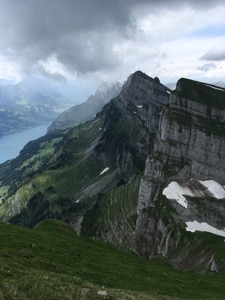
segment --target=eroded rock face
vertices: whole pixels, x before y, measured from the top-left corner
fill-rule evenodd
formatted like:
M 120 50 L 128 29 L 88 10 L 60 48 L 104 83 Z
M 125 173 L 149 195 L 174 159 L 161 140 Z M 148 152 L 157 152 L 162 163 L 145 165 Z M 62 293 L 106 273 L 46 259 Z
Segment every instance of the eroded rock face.
M 225 90 L 190 80 L 182 79 L 178 81 L 176 90 L 172 92 L 169 104 L 165 109 L 161 117 L 158 134 L 155 142 L 153 154 L 148 157 L 146 164 L 145 173 L 142 179 L 139 193 L 138 216 L 136 227 L 135 250 L 142 256 L 148 258 L 157 254 L 161 254 L 169 258 L 174 265 L 186 268 L 192 268 L 188 259 L 188 239 L 194 237 L 182 238 L 182 233 L 186 233 L 185 222 L 190 221 L 206 222 L 218 229 L 225 227 L 225 219 L 223 214 L 225 203 L 222 199 L 217 201 L 209 197 L 199 197 L 199 201 L 193 198 L 187 198 L 188 206 L 184 207 L 172 199 L 167 199 L 162 193 L 164 188 L 172 181 L 186 183 L 191 179 L 202 180 L 213 180 L 223 185 L 225 185 Z M 216 269 L 209 262 L 212 254 L 201 253 L 205 257 L 195 263 L 201 267 Z M 180 247 L 187 245 L 186 252 L 178 259 L 171 255 Z
M 146 158 L 152 152 L 157 130 L 158 130 L 160 114 L 165 107 L 169 100 L 169 89 L 160 83 L 158 78 L 154 79 L 139 71 L 137 71 L 129 77 L 124 85 L 120 94 L 107 105 L 105 107 L 102 113 L 105 115 L 104 134 L 99 143 L 95 149 L 94 156 L 99 160 L 103 161 L 105 165 L 116 165 L 120 174 L 126 182 L 133 174 L 143 170 Z

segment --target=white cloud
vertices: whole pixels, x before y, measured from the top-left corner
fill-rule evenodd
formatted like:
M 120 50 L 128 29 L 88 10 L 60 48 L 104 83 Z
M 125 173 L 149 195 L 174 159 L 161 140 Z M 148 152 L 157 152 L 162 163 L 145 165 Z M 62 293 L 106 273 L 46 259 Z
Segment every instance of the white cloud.
M 16 82 L 20 81 L 21 77 L 20 75 L 21 73 L 21 69 L 19 64 L 18 64 L 14 61 L 10 60 L 6 58 L 2 55 L 0 53 L 0 78 L 5 78 Z

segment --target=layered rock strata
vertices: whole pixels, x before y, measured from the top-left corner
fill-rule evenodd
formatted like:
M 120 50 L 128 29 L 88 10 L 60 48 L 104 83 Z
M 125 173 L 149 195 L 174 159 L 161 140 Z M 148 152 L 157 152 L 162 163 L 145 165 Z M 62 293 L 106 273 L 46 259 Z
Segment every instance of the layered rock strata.
M 120 94 L 107 105 L 104 108 L 101 114 L 105 115 L 105 120 L 103 128 L 104 133 L 95 149 L 94 154 L 95 158 L 104 162 L 106 166 L 113 164 L 117 166 L 119 173 L 125 181 L 129 180 L 133 174 L 138 173 L 143 170 L 146 158 L 152 152 L 157 130 L 158 130 L 160 114 L 165 107 L 169 100 L 170 90 L 159 82 L 158 78 L 152 79 L 142 72 L 137 71 L 129 77 L 124 85 Z
M 217 200 L 213 193 L 203 193 L 206 188 L 197 181 L 211 180 L 216 184 L 225 185 L 225 90 L 201 83 L 186 79 L 180 79 L 177 84 L 176 90 L 171 93 L 170 101 L 161 118 L 158 132 L 154 147 L 153 154 L 149 156 L 146 163 L 145 172 L 141 182 L 138 205 L 138 217 L 136 228 L 135 248 L 140 255 L 146 258 L 159 254 L 167 257 L 176 265 L 191 268 L 190 264 L 183 261 L 189 256 L 184 253 L 182 259 L 178 260 L 172 253 L 182 247 L 183 235 L 186 231 L 187 222 L 194 221 L 201 223 L 205 222 L 218 229 L 225 227 L 225 203 L 224 199 Z M 170 182 L 175 182 L 186 188 L 195 191 L 192 196 L 186 196 L 186 207 L 177 201 L 174 196 L 167 198 L 163 192 Z M 212 256 L 202 255 L 205 259 L 199 260 L 199 264 L 207 265 Z

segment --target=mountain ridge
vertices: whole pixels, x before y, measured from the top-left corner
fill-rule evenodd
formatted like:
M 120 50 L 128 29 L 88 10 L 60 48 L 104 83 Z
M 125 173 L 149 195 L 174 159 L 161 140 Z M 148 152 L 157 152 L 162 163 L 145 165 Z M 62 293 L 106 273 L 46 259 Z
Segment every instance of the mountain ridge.
M 176 89 L 172 91 L 160 83 L 158 78 L 153 79 L 138 70 L 128 78 L 119 95 L 110 101 L 94 119 L 72 128 L 64 133 L 52 134 L 27 145 L 16 160 L 4 164 L 0 171 L 2 205 L 0 205 L 1 219 L 31 227 L 41 220 L 49 217 L 63 219 L 81 234 L 99 236 L 124 249 L 132 250 L 147 260 L 158 255 L 163 256 L 176 268 L 207 272 L 223 271 L 225 267 L 223 251 L 224 247 L 223 237 L 214 234 L 216 229 L 220 231 L 225 222 L 223 215 L 224 207 L 223 198 L 217 199 L 219 186 L 223 191 L 224 179 L 224 169 L 221 163 L 224 159 L 224 130 L 225 114 L 224 89 L 214 87 L 208 84 L 182 78 L 178 81 Z M 193 227 L 200 228 L 214 228 L 207 232 L 193 232 Z M 171 195 L 173 188 L 184 193 L 182 197 Z M 195 261 L 191 256 L 196 252 Z

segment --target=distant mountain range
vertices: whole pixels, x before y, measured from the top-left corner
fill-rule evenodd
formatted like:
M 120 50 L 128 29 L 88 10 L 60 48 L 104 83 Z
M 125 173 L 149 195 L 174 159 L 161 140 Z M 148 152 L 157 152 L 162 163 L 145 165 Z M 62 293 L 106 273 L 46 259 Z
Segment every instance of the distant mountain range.
M 225 83 L 221 81 L 213 83 L 212 82 L 213 85 L 218 86 L 224 88 L 225 88 Z

